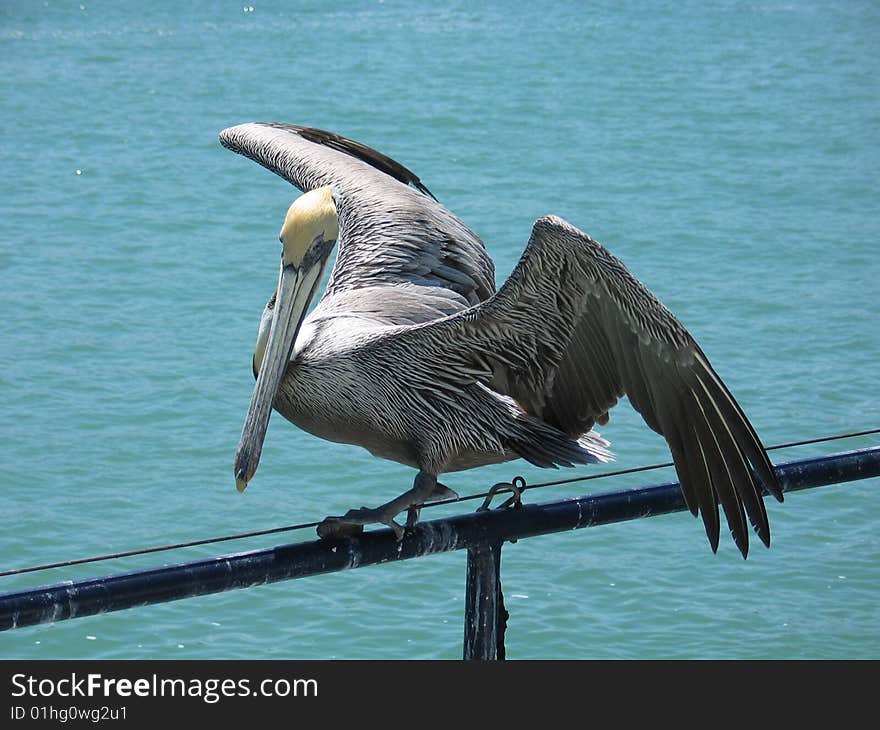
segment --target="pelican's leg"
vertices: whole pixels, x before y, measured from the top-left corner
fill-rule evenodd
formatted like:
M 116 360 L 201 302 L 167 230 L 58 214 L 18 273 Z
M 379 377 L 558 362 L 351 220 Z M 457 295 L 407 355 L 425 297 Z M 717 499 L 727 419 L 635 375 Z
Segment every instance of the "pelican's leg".
M 435 502 L 447 499 L 457 500 L 459 496 L 455 491 L 436 481 L 433 491 L 424 501 L 427 502 Z M 407 511 L 407 516 L 406 527 L 411 528 L 418 522 L 420 515 L 420 510 L 424 503 L 417 503 L 410 506 Z
M 413 487 L 394 499 L 376 508 L 367 508 L 353 509 L 338 517 L 328 517 L 319 524 L 317 530 L 319 537 L 347 537 L 361 532 L 364 525 L 376 523 L 384 524 L 393 529 L 399 541 L 403 537 L 404 529 L 395 521 L 395 517 L 403 511 L 408 511 L 407 527 L 414 525 L 418 518 L 418 508 L 427 501 L 457 496 L 453 491 L 438 483 L 435 475 L 420 470 L 415 478 Z

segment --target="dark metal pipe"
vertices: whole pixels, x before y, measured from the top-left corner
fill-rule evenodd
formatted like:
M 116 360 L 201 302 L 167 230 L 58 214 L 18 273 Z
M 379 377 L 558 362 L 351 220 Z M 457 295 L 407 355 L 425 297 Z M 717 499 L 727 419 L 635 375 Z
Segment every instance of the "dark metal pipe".
M 506 627 L 506 618 L 501 587 L 500 565 L 502 541 L 480 543 L 467 549 L 467 567 L 465 609 L 465 629 L 463 657 L 466 660 L 495 660 L 504 658 L 504 631 Z
M 60 583 L 33 589 L 0 594 L 0 630 L 45 623 L 262 584 L 477 546 L 486 544 L 672 512 L 685 508 L 677 482 L 655 486 L 529 505 L 520 508 L 479 512 L 419 523 L 399 543 L 388 528 L 367 532 L 357 538 L 338 540 L 317 540 L 86 580 Z M 786 463 L 775 467 L 785 492 L 880 476 L 880 446 Z

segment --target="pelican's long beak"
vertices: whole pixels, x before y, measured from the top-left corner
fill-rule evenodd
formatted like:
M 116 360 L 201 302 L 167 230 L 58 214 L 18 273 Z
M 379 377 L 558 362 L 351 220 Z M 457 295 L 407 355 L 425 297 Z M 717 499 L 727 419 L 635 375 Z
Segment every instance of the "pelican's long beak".
M 297 334 L 308 310 L 309 305 L 319 288 L 332 245 L 324 254 L 305 261 L 299 266 L 282 264 L 277 289 L 276 299 L 270 333 L 236 454 L 235 471 L 237 489 L 243 492 L 257 469 L 272 407 L 281 379 L 286 370 Z
M 281 381 L 287 369 L 296 338 L 311 301 L 319 289 L 338 235 L 338 213 L 330 187 L 322 187 L 303 194 L 289 207 L 280 235 L 283 248 L 274 310 L 269 335 L 237 451 L 234 469 L 237 489 L 243 492 L 257 469 L 272 407 Z

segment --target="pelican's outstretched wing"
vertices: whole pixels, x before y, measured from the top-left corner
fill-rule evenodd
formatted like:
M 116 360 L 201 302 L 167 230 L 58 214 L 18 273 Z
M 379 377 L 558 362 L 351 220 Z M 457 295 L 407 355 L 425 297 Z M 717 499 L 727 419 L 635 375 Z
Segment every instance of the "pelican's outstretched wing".
M 339 215 L 340 238 L 337 259 L 324 297 L 344 291 L 372 286 L 403 284 L 441 287 L 461 295 L 463 305 L 475 304 L 491 296 L 495 289 L 493 264 L 476 234 L 437 201 L 415 175 L 397 162 L 362 144 L 319 129 L 276 123 L 248 123 L 226 129 L 220 133 L 220 141 L 226 147 L 252 159 L 304 191 L 328 185 L 332 187 Z
M 723 507 L 733 538 L 745 557 L 748 549 L 747 515 L 762 541 L 769 546 L 769 527 L 761 493 L 761 483 L 781 502 L 782 493 L 765 451 L 751 424 L 690 334 L 671 312 L 604 247 L 558 217 L 543 217 L 536 222 L 522 258 L 504 286 L 486 302 L 435 322 L 389 330 L 376 345 L 430 351 L 427 360 L 438 364 L 430 375 L 447 388 L 460 387 L 469 375 L 516 399 L 525 410 L 571 434 L 583 434 L 625 394 L 651 428 L 664 436 L 669 445 L 687 505 L 694 515 L 701 513 L 713 551 L 717 549 L 719 534 L 718 503 Z

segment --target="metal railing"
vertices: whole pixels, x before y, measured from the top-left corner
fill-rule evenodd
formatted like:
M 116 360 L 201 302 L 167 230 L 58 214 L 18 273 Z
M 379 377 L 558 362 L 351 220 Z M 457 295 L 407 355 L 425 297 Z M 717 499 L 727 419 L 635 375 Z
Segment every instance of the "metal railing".
M 504 636 L 507 614 L 504 608 L 500 577 L 502 543 L 540 535 L 685 510 L 685 505 L 677 481 L 652 486 L 466 514 L 417 523 L 399 543 L 390 529 L 371 530 L 355 538 L 310 541 L 84 580 L 66 582 L 0 594 L 0 631 L 52 622 L 308 576 L 462 549 L 468 550 L 465 619 L 464 659 L 504 659 Z M 880 446 L 782 463 L 774 467 L 784 492 L 788 492 L 880 476 Z

